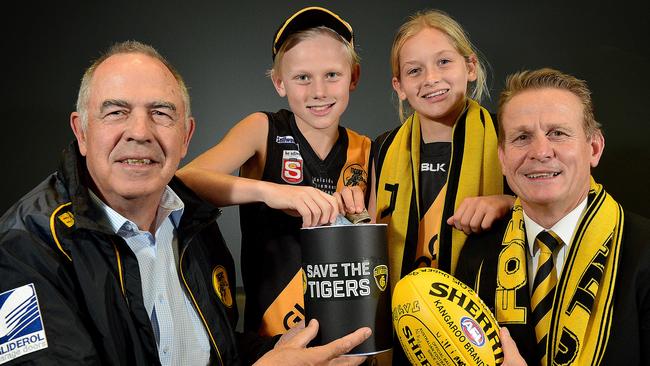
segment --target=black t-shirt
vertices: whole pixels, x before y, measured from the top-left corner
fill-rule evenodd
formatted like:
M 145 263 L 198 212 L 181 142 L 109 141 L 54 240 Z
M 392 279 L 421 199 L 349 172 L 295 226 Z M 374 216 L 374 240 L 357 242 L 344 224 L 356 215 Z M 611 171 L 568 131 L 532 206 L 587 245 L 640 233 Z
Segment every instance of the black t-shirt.
M 420 167 L 419 172 L 420 176 L 419 180 L 420 184 L 420 220 L 434 201 L 447 179 L 449 165 L 451 157 L 451 142 L 440 142 L 424 143 L 421 139 L 420 156 Z

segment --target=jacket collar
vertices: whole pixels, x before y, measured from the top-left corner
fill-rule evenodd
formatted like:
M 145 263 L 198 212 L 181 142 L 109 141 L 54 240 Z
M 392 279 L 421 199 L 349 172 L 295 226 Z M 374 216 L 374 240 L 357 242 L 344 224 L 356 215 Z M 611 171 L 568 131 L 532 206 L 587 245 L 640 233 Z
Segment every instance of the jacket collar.
M 77 141 L 73 141 L 63 152 L 58 172 L 60 178 L 67 189 L 69 198 L 72 203 L 72 208 L 77 228 L 87 229 L 112 234 L 112 229 L 99 223 L 103 213 L 93 205 L 89 192 L 89 187 L 92 180 L 86 166 L 86 159 L 80 153 Z M 222 213 L 219 209 L 202 200 L 178 178 L 174 175 L 169 185 L 184 203 L 185 207 L 178 229 L 190 236 L 204 226 L 215 220 Z
M 198 197 L 194 192 L 181 181 L 178 177 L 174 176 L 169 184 L 170 188 L 179 196 L 185 205 L 185 209 L 179 225 L 180 231 L 192 235 L 206 225 L 215 221 L 221 215 L 221 210 Z
M 86 159 L 80 153 L 77 141 L 75 140 L 63 151 L 58 171 L 59 178 L 67 189 L 69 198 L 72 203 L 72 211 L 74 215 L 76 228 L 87 229 L 111 234 L 111 229 L 100 224 L 102 212 L 94 206 L 90 197 L 88 185 L 92 180 L 86 166 Z

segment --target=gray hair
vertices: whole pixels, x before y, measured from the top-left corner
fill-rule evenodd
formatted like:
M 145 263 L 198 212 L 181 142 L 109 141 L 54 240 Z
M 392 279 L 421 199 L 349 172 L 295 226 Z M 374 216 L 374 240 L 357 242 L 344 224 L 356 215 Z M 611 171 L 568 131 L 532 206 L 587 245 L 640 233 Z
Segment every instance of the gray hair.
M 87 68 L 81 80 L 81 84 L 79 90 L 76 105 L 76 109 L 81 117 L 81 127 L 84 132 L 88 124 L 88 111 L 87 106 L 90 95 L 91 81 L 98 66 L 111 56 L 121 54 L 139 53 L 158 60 L 166 66 L 172 74 L 178 83 L 185 106 L 185 124 L 189 123 L 189 118 L 191 114 L 190 107 L 190 98 L 188 90 L 182 77 L 178 72 L 156 49 L 149 45 L 133 40 L 128 40 L 113 45 Z

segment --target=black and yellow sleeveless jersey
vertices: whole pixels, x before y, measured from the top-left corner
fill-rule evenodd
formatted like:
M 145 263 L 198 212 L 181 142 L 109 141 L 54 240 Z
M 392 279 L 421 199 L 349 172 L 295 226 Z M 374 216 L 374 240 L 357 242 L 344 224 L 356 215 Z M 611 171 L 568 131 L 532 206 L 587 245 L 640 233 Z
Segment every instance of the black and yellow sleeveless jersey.
M 241 261 L 246 297 L 244 321 L 246 330 L 256 331 L 264 335 L 276 335 L 284 332 L 303 319 L 303 287 L 300 252 L 299 235 L 302 218 L 289 216 L 282 211 L 273 209 L 262 203 L 254 203 L 240 206 L 240 215 L 242 238 L 242 256 Z M 371 140 L 339 125 L 339 136 L 327 157 L 323 160 L 318 157 L 297 127 L 293 113 L 286 110 L 281 110 L 276 113 L 267 113 L 269 124 L 267 151 L 262 180 L 282 184 L 311 186 L 331 194 L 343 187 L 358 185 L 368 194 L 368 164 L 371 144 Z

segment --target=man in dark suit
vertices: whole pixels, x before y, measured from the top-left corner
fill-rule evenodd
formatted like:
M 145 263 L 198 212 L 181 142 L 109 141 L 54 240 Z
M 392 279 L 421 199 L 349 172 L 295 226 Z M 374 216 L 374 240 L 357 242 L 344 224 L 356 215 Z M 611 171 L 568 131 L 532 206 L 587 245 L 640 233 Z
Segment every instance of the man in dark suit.
M 509 185 L 518 197 L 511 214 L 488 231 L 469 238 L 461 254 L 456 277 L 474 288 L 493 311 L 501 326 L 510 331 L 501 333 L 507 365 L 535 364 L 540 365 L 648 365 L 650 358 L 644 350 L 650 349 L 650 221 L 625 211 L 591 176 L 591 168 L 597 165 L 604 148 L 604 137 L 594 117 L 590 93 L 585 82 L 555 70 L 543 69 L 510 75 L 499 100 L 499 158 Z

